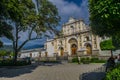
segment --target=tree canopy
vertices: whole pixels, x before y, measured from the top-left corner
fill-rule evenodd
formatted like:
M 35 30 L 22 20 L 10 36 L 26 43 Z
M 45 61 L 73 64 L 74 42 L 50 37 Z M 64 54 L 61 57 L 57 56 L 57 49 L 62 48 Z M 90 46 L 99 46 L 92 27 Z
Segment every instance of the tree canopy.
M 115 35 L 119 33 L 120 33 L 120 1 L 118 0 L 89 0 L 89 5 L 90 19 L 90 23 L 93 33 L 94 33 L 100 36 L 108 36 Z
M 56 27 L 59 23 L 60 19 L 56 6 L 52 4 L 52 3 L 47 0 L 34 0 L 35 2 L 34 4 L 33 0 L 2 0 L 3 3 L 1 3 L 2 7 L 5 5 L 5 14 L 2 14 L 1 17 L 3 17 L 7 15 L 7 18 L 5 18 L 6 23 L 8 23 L 11 27 L 12 25 L 13 30 L 12 31 L 12 37 L 11 39 L 13 43 L 13 47 L 15 55 L 14 56 L 15 62 L 17 59 L 17 55 L 18 53 L 27 42 L 32 40 L 41 39 L 42 36 L 46 36 L 48 34 L 44 34 L 47 32 L 45 31 L 53 32 L 57 33 Z M 26 32 L 27 35 L 26 40 L 25 40 L 20 43 L 19 43 L 21 38 L 23 37 L 19 35 L 21 34 L 19 33 Z M 36 35 L 32 36 L 34 32 L 34 34 Z M 2 31 L 4 30 L 2 29 L 1 29 Z M 3 28 L 2 25 L 1 27 Z
M 8 8 L 7 5 L 6 0 L 1 0 L 0 3 L 0 37 L 4 37 L 4 36 L 8 38 L 8 39 L 12 39 L 12 37 L 13 39 L 12 34 L 11 30 L 12 32 L 12 26 L 10 26 L 7 20 L 8 20 L 10 15 L 7 10 L 8 10 L 9 6 Z M 3 43 L 0 41 L 0 45 L 1 47 Z
M 112 39 L 108 39 L 110 40 L 105 40 L 100 43 L 100 46 L 102 50 L 111 50 L 115 49 L 114 45 L 112 43 Z
M 112 39 L 107 39 L 109 40 L 105 40 L 100 43 L 100 46 L 101 50 L 111 50 L 111 56 L 113 56 L 113 55 L 112 51 L 116 49 L 116 46 L 113 45 L 113 43 Z

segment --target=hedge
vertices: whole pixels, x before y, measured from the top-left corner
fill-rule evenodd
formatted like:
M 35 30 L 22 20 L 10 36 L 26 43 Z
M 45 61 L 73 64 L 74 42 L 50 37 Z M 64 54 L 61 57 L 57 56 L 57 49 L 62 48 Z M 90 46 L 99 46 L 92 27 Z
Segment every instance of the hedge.
M 93 58 L 85 57 L 87 58 L 82 58 L 81 57 L 80 62 L 85 64 L 88 63 L 105 63 L 107 61 L 105 60 L 100 60 L 97 58 Z M 77 57 L 76 57 L 72 59 L 72 62 L 77 62 L 78 63 L 79 62 Z
M 3 60 L 5 61 L 0 61 L 0 66 L 19 66 L 30 65 L 31 63 L 31 61 L 26 62 L 28 61 L 17 61 L 16 64 L 11 60 Z

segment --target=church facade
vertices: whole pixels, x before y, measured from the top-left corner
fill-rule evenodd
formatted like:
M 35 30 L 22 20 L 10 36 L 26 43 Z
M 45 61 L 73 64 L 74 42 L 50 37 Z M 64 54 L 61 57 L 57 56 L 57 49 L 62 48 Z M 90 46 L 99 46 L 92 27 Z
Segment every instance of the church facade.
M 84 55 L 98 55 L 100 50 L 100 44 L 101 38 L 96 35 L 92 34 L 90 27 L 85 24 L 83 20 L 77 20 L 71 17 L 70 17 L 67 23 L 63 24 L 62 29 L 62 36 L 55 37 L 55 38 L 47 40 L 45 44 L 44 45 L 44 46 L 46 50 L 46 56 L 52 57 L 57 55 L 58 56 L 67 56 L 65 55 L 69 56 Z

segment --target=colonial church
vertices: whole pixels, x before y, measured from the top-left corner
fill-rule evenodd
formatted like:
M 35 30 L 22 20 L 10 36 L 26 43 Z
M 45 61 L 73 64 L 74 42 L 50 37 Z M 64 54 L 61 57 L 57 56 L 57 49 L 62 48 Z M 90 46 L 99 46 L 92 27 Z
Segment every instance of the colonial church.
M 77 20 L 71 17 L 70 17 L 67 23 L 63 24 L 62 27 L 62 36 L 59 36 L 52 39 L 48 39 L 46 43 L 45 42 L 46 56 L 52 57 L 57 55 L 58 56 L 64 56 L 69 55 L 67 56 L 83 55 L 97 55 L 99 53 L 100 49 L 100 42 L 101 38 L 93 34 L 92 33 L 90 27 L 85 24 L 83 20 Z

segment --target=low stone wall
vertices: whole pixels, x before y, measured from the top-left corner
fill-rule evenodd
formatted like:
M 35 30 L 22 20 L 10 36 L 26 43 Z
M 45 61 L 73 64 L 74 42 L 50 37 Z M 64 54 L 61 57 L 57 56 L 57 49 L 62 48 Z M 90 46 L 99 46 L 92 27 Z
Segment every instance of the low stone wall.
M 85 57 L 94 58 L 99 58 L 101 60 L 106 60 L 111 56 L 107 56 L 103 55 L 105 56 L 101 55 L 79 55 L 80 58 L 87 58 Z M 58 60 L 57 57 L 40 57 L 39 59 L 35 58 L 39 61 L 54 61 Z M 67 56 L 69 57 L 65 60 L 68 60 L 68 62 L 72 62 L 72 59 L 79 56 L 76 56 L 78 55 L 74 56 Z M 62 60 L 62 59 L 61 58 L 61 60 Z M 64 59 L 63 58 L 63 60 L 64 60 Z
M 99 55 L 99 50 L 92 50 L 92 55 Z
M 41 57 L 40 56 L 39 61 L 56 61 L 56 57 Z
M 99 56 L 97 57 L 101 60 L 109 60 L 107 59 L 111 56 Z
M 68 56 L 68 62 L 72 62 L 72 59 L 76 57 L 74 56 Z

